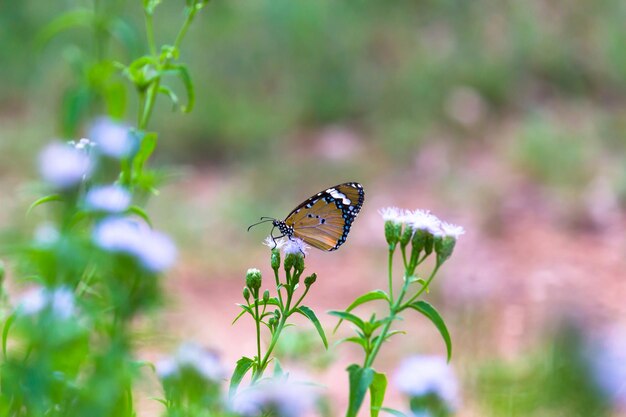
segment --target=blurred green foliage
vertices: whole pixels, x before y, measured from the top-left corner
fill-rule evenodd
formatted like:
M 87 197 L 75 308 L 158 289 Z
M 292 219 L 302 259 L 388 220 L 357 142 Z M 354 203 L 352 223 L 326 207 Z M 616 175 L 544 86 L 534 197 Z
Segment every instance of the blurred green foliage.
M 483 406 L 494 416 L 538 416 L 551 417 L 561 416 L 580 417 L 587 416 L 602 417 L 611 415 L 611 407 L 607 397 L 596 384 L 591 367 L 589 354 L 581 329 L 569 323 L 562 326 L 533 353 L 519 359 L 514 362 L 496 361 L 483 368 L 479 373 L 476 388 Z
M 189 118 L 160 116 L 156 128 L 165 132 L 164 147 L 169 155 L 195 159 L 227 160 L 273 152 L 275 148 L 284 146 L 287 138 L 299 131 L 335 123 L 351 124 L 373 139 L 396 145 L 385 149 L 397 156 L 416 146 L 433 127 L 453 123 L 447 108 L 452 93 L 460 87 L 469 87 L 481 97 L 489 114 L 496 118 L 510 111 L 526 112 L 536 104 L 552 97 L 589 100 L 601 107 L 618 100 L 622 105 L 626 84 L 626 33 L 623 29 L 626 8 L 621 0 L 573 1 L 566 6 L 536 0 L 524 2 L 481 0 L 470 3 L 456 0 L 398 1 L 392 5 L 374 0 L 343 2 L 324 0 L 306 3 L 283 0 L 257 0 L 242 2 L 214 1 L 200 23 L 190 31 L 189 48 L 183 53 L 197 84 L 198 110 Z M 35 103 L 54 101 L 68 84 L 73 50 L 59 41 L 47 45 L 44 55 L 32 53 L 39 30 L 63 9 L 89 2 L 69 1 L 56 3 L 10 2 L 1 6 L 0 25 L 2 100 L 22 100 L 21 93 L 35 83 L 48 92 Z M 145 43 L 139 6 L 133 2 L 102 2 L 117 9 L 124 18 L 115 24 L 111 48 L 117 48 L 117 59 L 124 61 L 125 50 Z M 162 36 L 171 37 L 176 30 L 169 16 L 179 13 L 177 2 L 165 1 L 162 6 L 166 11 L 156 23 Z M 65 34 L 63 41 L 90 43 L 77 29 Z M 170 105 L 161 105 L 159 115 L 170 111 Z

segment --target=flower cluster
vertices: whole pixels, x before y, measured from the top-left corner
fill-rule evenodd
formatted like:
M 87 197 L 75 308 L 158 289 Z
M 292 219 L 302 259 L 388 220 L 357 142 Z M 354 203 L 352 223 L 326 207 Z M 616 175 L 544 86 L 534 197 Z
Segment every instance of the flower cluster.
M 143 222 L 129 217 L 109 217 L 98 223 L 93 232 L 93 239 L 97 246 L 107 251 L 129 255 L 137 260 L 143 267 L 152 272 L 161 272 L 171 267 L 175 262 L 177 255 L 176 247 L 166 235 L 151 228 Z
M 300 384 L 278 379 L 271 379 L 252 386 L 244 390 L 235 397 L 231 407 L 234 412 L 244 417 L 255 417 L 265 415 L 269 415 L 277 417 L 301 417 L 307 415 L 311 412 L 317 398 L 317 394 L 313 388 L 309 385 Z
M 282 250 L 284 256 L 291 255 L 301 255 L 305 256 L 310 248 L 302 239 L 296 238 L 288 238 L 284 237 L 276 239 L 271 236 L 267 236 L 264 241 L 263 244 L 269 247 L 273 250 Z
M 220 361 L 218 355 L 214 352 L 203 348 L 195 343 L 188 342 L 182 344 L 174 355 L 160 360 L 156 365 L 156 371 L 158 376 L 162 379 L 167 379 L 179 376 L 185 371 L 190 371 L 195 373 L 206 381 L 210 382 L 219 383 L 225 376 L 225 370 Z
M 447 363 L 445 357 L 423 355 L 425 356 L 415 356 L 404 359 L 399 366 L 395 374 L 394 380 L 397 387 L 400 392 L 411 397 L 422 396 L 430 394 L 434 394 L 451 406 L 456 406 L 458 402 L 458 382 L 451 367 Z
M 132 195 L 128 187 L 117 183 L 96 183 L 98 179 L 112 175 L 119 176 L 118 172 L 105 172 L 107 164 L 113 161 L 129 157 L 137 147 L 137 139 L 129 127 L 106 118 L 100 118 L 95 121 L 90 131 L 92 139 L 82 139 L 65 143 L 55 142 L 47 146 L 40 155 L 39 162 L 42 179 L 56 192 L 60 191 L 69 196 L 68 203 L 78 202 L 78 208 L 95 217 L 96 223 L 92 233 L 93 242 L 102 249 L 109 252 L 126 254 L 136 259 L 141 266 L 152 272 L 161 272 L 169 268 L 174 264 L 177 254 L 175 246 L 165 234 L 152 230 L 144 221 L 128 216 L 137 207 L 132 207 Z M 38 229 L 36 241 L 41 245 L 53 244 L 59 236 L 59 232 L 48 227 Z
M 413 246 L 413 254 L 423 251 L 428 255 L 435 249 L 438 262 L 442 263 L 450 257 L 454 248 L 456 241 L 466 231 L 461 227 L 441 220 L 427 210 L 417 210 L 413 211 L 400 209 L 396 207 L 387 207 L 379 211 L 385 222 L 385 236 L 390 250 L 394 250 L 399 243 L 403 251 L 410 242 Z
M 17 309 L 20 314 L 26 316 L 35 316 L 47 310 L 57 319 L 66 320 L 73 316 L 75 312 L 75 300 L 72 291 L 65 287 L 61 287 L 54 289 L 49 289 L 42 287 L 37 287 L 30 290 L 22 296 Z

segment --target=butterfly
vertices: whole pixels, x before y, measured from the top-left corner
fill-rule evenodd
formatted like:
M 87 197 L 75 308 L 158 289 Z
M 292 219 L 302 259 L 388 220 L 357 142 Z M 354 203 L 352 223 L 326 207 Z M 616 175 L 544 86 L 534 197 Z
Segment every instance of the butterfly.
M 331 187 L 312 196 L 292 210 L 283 221 L 268 217 L 261 217 L 261 221 L 252 225 L 248 229 L 259 224 L 271 221 L 273 226 L 270 235 L 275 244 L 276 239 L 286 236 L 290 239 L 299 238 L 309 245 L 325 251 L 332 251 L 337 249 L 345 242 L 353 222 L 360 211 L 364 201 L 365 194 L 362 184 L 355 182 L 348 182 Z M 278 228 L 281 234 L 280 236 L 273 236 L 274 228 Z

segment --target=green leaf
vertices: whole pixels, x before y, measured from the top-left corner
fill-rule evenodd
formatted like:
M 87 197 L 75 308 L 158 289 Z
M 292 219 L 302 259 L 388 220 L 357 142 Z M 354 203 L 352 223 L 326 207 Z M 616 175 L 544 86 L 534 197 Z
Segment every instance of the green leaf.
M 246 305 L 241 304 L 237 304 L 238 306 L 242 308 L 242 310 L 235 318 L 232 322 L 231 325 L 235 324 L 236 321 L 247 312 L 248 313 L 252 315 L 254 318 L 254 313 L 251 308 Z
M 406 414 L 394 409 L 386 407 L 381 407 L 380 410 L 395 416 L 398 417 L 407 417 Z
M 364 339 L 360 337 L 347 337 L 349 338 L 345 338 L 341 339 L 334 344 L 338 345 L 345 342 L 354 343 L 360 345 L 367 353 L 368 347 L 367 340 Z
M 173 90 L 166 86 L 162 85 L 160 86 L 159 87 L 158 92 L 165 95 L 169 97 L 172 102 L 173 106 L 172 110 L 176 110 L 179 104 L 179 100 L 177 96 Z
M 231 398 L 235 394 L 237 389 L 243 378 L 248 371 L 254 364 L 254 360 L 250 358 L 246 357 L 242 357 L 237 361 L 235 369 L 231 378 L 229 389 L 229 395 Z
M 126 109 L 127 98 L 125 85 L 121 82 L 111 82 L 106 85 L 103 93 L 107 109 L 107 114 L 114 119 L 120 119 L 124 116 Z
M 395 330 L 390 332 L 386 335 L 384 340 L 386 341 L 393 336 L 397 334 L 406 334 L 406 332 L 404 331 Z M 372 341 L 372 344 L 375 345 L 380 336 L 381 335 L 374 337 Z
M 280 363 L 278 359 L 277 358 L 273 358 L 274 364 L 273 377 L 276 378 L 281 378 L 284 374 L 284 372 Z
M 147 212 L 140 207 L 135 205 L 133 205 L 128 208 L 127 212 L 133 214 L 134 214 L 140 217 L 152 228 L 153 226 L 151 221 Z
M 384 400 L 387 384 L 387 379 L 385 373 L 379 373 L 374 371 L 374 374 L 372 382 L 370 386 L 370 398 L 371 402 L 370 411 L 370 417 L 378 417 L 380 409 L 382 406 Z
M 140 176 L 143 171 L 145 164 L 153 152 L 156 147 L 158 137 L 156 133 L 150 132 L 145 134 L 141 137 L 141 141 L 139 149 L 133 160 L 133 177 L 136 178 Z
M 11 315 L 7 317 L 3 330 L 2 335 L 2 350 L 4 358 L 6 359 L 7 353 L 7 346 L 8 334 L 10 329 L 12 325 L 15 320 L 16 316 L 15 314 L 11 314 Z
M 358 365 L 354 364 L 348 367 L 347 370 L 349 374 L 349 403 L 346 417 L 356 417 L 364 399 L 366 393 L 374 378 L 375 371 L 370 368 L 363 368 Z
M 447 352 L 447 361 L 449 362 L 451 358 L 452 351 L 452 347 L 451 340 L 448 330 L 443 319 L 438 312 L 432 305 L 425 301 L 420 300 L 407 305 L 407 308 L 411 308 L 421 313 L 431 320 L 432 323 L 436 326 L 444 340 L 446 346 Z
M 350 313 L 343 311 L 329 311 L 328 314 L 338 317 L 342 320 L 347 320 L 351 322 L 356 325 L 359 329 L 363 330 L 365 326 L 365 324 L 363 320 L 356 316 Z M 335 329 L 336 331 L 337 327 L 336 325 Z
M 163 73 L 172 73 L 178 76 L 185 88 L 187 96 L 187 105 L 182 107 L 182 111 L 186 113 L 191 112 L 194 106 L 195 100 L 195 96 L 193 84 L 191 77 L 188 71 L 186 66 L 182 64 L 173 64 L 168 66 L 166 71 Z
M 299 306 L 296 311 L 308 318 L 314 325 L 326 349 L 328 349 L 328 344 L 326 336 L 324 331 L 320 323 L 313 310 L 306 306 Z
M 37 34 L 35 38 L 35 44 L 36 48 L 41 48 L 53 38 L 60 33 L 70 29 L 79 27 L 92 28 L 93 26 L 94 14 L 92 10 L 88 9 L 75 9 L 60 15 L 42 28 Z
M 27 217 L 33 209 L 42 204 L 55 201 L 57 202 L 59 201 L 63 201 L 63 199 L 61 195 L 57 194 L 52 194 L 54 195 L 43 196 L 45 197 L 40 198 L 34 202 L 30 205 L 26 212 Z
M 361 305 L 370 301 L 378 300 L 383 299 L 389 302 L 389 297 L 385 291 L 379 290 L 375 290 L 358 297 L 355 301 L 351 303 L 345 311 L 349 312 L 360 305 Z M 338 329 L 343 320 L 342 318 L 335 327 L 333 333 Z

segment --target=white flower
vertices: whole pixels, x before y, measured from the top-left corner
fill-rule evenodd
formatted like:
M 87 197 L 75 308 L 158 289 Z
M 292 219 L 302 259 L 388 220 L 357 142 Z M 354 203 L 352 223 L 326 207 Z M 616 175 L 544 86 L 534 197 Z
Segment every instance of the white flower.
M 440 237 L 451 237 L 456 240 L 461 235 L 465 233 L 465 231 L 463 227 L 452 224 L 445 222 L 441 222 L 440 229 L 433 235 Z
M 240 392 L 235 398 L 231 406 L 234 412 L 245 417 L 258 417 L 264 415 L 271 415 L 277 417 L 299 417 L 307 415 L 311 412 L 316 400 L 317 394 L 310 386 L 302 384 L 290 383 L 286 381 L 272 380 L 268 380 L 260 383 Z
M 103 211 L 111 213 L 119 213 L 128 209 L 131 201 L 131 194 L 125 188 L 118 185 L 108 185 L 104 186 L 94 187 L 90 189 L 85 197 L 85 203 L 88 209 L 99 211 Z
M 283 247 L 283 252 L 285 256 L 291 254 L 296 254 L 306 255 L 307 250 L 310 248 L 302 239 L 296 238 L 289 238 L 288 240 L 287 238 Z
M 430 233 L 434 235 L 439 232 L 440 228 L 441 222 L 436 216 L 432 215 L 429 211 L 425 210 L 419 210 L 419 209 L 412 212 L 407 212 L 406 216 L 406 220 L 411 226 L 415 230 L 423 230 Z
M 40 313 L 45 309 L 49 308 L 53 315 L 61 319 L 67 319 L 74 315 L 75 309 L 75 299 L 72 291 L 64 287 L 60 287 L 53 290 L 49 290 L 43 287 L 37 287 L 28 291 L 21 299 L 18 308 L 22 315 L 31 316 L 36 315 Z
M 77 185 L 82 181 L 90 176 L 93 168 L 93 162 L 87 153 L 70 145 L 57 142 L 53 142 L 45 147 L 39 156 L 39 170 L 44 181 L 58 189 L 67 189 Z
M 404 212 L 400 209 L 396 207 L 386 207 L 379 210 L 379 212 L 383 218 L 384 222 L 390 221 L 397 224 L 402 223 L 404 218 Z
M 49 246 L 55 244 L 58 240 L 60 236 L 59 231 L 54 224 L 50 223 L 43 223 L 36 228 L 34 234 L 34 239 L 36 243 L 42 246 Z
M 447 404 L 451 408 L 455 408 L 458 403 L 458 383 L 451 367 L 449 367 L 444 358 L 437 356 L 416 356 L 405 359 L 401 364 L 395 374 L 394 379 L 396 385 L 401 392 L 412 397 L 425 396 L 423 395 L 433 394 L 437 396 Z
M 591 365 L 592 374 L 594 381 L 606 396 L 621 410 L 626 410 L 626 329 L 615 326 L 607 331 L 594 338 L 590 343 L 590 348 L 587 356 Z
M 194 371 L 206 380 L 212 382 L 220 382 L 225 376 L 225 370 L 219 360 L 219 357 L 213 352 L 204 348 L 194 343 L 189 342 L 181 344 L 174 356 L 166 358 L 158 362 L 156 366 L 157 373 L 160 378 L 165 379 L 179 374 L 182 369 L 189 369 Z
M 172 266 L 176 259 L 177 253 L 176 248 L 170 239 L 165 234 L 152 230 L 145 224 L 129 218 L 108 218 L 98 224 L 93 233 L 93 241 L 103 249 L 113 252 L 120 252 L 128 254 L 134 257 L 147 269 L 153 272 L 160 272 Z
M 82 138 L 78 141 L 68 141 L 67 143 L 75 148 L 75 149 L 86 152 L 88 153 L 90 149 L 94 147 L 95 143 L 86 138 Z
M 47 295 L 43 287 L 38 287 L 30 290 L 25 294 L 21 297 L 18 308 L 21 313 L 28 316 L 37 314 L 42 311 L 45 307 L 47 303 Z
M 128 126 L 122 124 L 105 117 L 102 117 L 95 120 L 90 129 L 90 137 L 94 140 L 102 154 L 112 157 L 120 159 L 129 155 L 133 149 L 134 145 L 134 141 Z
M 172 377 L 178 373 L 178 365 L 176 360 L 172 357 L 168 357 L 158 361 L 155 366 L 156 370 L 156 374 L 162 379 L 166 379 Z
M 285 244 L 285 238 L 282 238 L 276 239 L 271 236 L 267 236 L 263 242 L 263 244 L 271 248 L 272 249 L 276 248 L 277 249 L 281 249 Z

